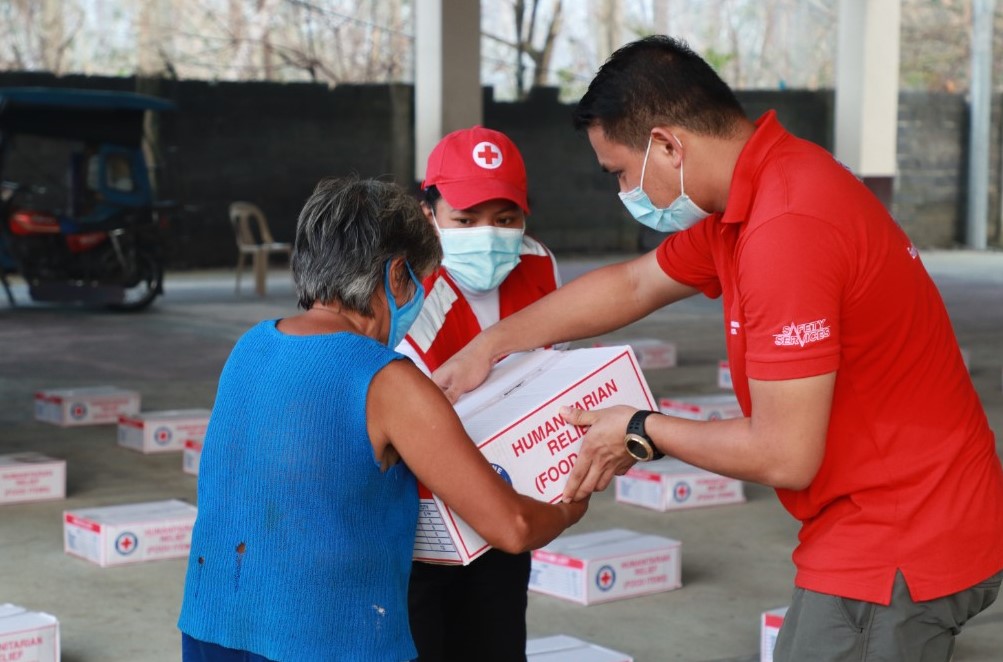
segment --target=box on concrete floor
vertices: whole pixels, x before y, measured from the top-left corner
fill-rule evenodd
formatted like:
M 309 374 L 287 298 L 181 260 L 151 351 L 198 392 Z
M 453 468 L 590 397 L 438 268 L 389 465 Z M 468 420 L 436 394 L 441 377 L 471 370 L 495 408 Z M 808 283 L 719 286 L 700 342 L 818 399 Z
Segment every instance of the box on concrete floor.
M 185 439 L 182 460 L 182 470 L 186 473 L 197 476 L 199 472 L 200 461 L 203 443 L 201 440 Z
M 543 548 L 533 551 L 529 590 L 587 605 L 671 590 L 681 587 L 681 543 L 673 539 L 621 529 L 612 529 L 589 533 L 561 536 Z
M 734 388 L 730 369 L 728 361 L 719 361 L 718 365 L 717 382 L 718 387 L 724 389 L 733 390 Z
M 577 456 L 584 430 L 565 423 L 559 414 L 560 406 L 576 406 L 585 410 L 623 404 L 643 409 L 653 409 L 654 400 L 631 348 L 621 346 L 563 351 L 540 350 L 512 355 L 495 366 L 483 385 L 459 399 L 455 407 L 467 432 L 496 471 L 520 493 L 551 504 L 558 501 Z M 415 559 L 433 563 L 466 564 L 490 549 L 484 539 L 424 487 L 419 487 L 420 507 L 414 554 Z
M 119 417 L 117 438 L 118 445 L 147 454 L 164 452 L 183 451 L 185 439 L 203 439 L 210 415 L 209 409 L 186 409 L 142 412 Z
M 712 395 L 684 395 L 659 398 L 659 409 L 661 413 L 691 420 L 719 420 L 742 417 L 744 415 L 738 402 L 737 397 L 733 394 L 716 394 Z
M 64 551 L 68 554 L 81 557 L 103 567 L 137 562 L 187 557 L 190 548 L 192 530 L 197 512 L 196 506 L 179 500 L 160 501 L 64 511 Z
M 96 386 L 89 387 L 58 389 L 49 389 L 36 392 L 34 400 L 34 415 L 37 420 L 66 427 L 73 426 L 117 423 L 120 415 L 136 414 L 140 408 L 140 393 L 112 386 Z
M 4 504 L 48 500 L 56 500 L 65 498 L 66 473 L 66 460 L 53 458 L 34 452 L 19 453 L 0 455 L 0 504 Z
M 61 655 L 60 650 L 59 621 L 53 616 L 43 612 L 30 611 L 17 605 L 0 603 L 0 662 L 59 662 Z
M 780 627 L 782 626 L 788 607 L 783 607 L 766 611 L 761 614 L 760 653 L 760 662 L 773 662 L 773 654 Z
M 677 363 L 677 349 L 674 343 L 654 338 L 640 338 L 636 339 L 617 341 L 616 346 L 630 345 L 639 364 L 642 369 L 655 369 L 675 367 Z M 614 345 L 610 343 L 597 342 L 593 347 L 609 347 Z
M 745 502 L 743 481 L 723 476 L 688 464 L 673 458 L 664 458 L 659 460 L 635 465 L 625 475 L 615 477 L 616 502 L 640 506 L 663 512 L 709 506 Z
M 633 657 L 626 654 L 615 651 L 566 635 L 551 636 L 527 640 L 526 645 L 527 662 L 633 662 Z

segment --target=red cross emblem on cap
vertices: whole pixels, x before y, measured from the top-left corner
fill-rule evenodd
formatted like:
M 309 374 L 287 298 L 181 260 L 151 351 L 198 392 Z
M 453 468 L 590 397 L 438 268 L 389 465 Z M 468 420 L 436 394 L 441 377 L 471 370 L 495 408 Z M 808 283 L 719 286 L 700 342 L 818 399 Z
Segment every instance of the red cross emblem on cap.
M 475 146 L 472 153 L 472 157 L 474 161 L 479 167 L 491 170 L 495 169 L 501 166 L 503 161 L 502 151 L 493 142 L 483 141 Z

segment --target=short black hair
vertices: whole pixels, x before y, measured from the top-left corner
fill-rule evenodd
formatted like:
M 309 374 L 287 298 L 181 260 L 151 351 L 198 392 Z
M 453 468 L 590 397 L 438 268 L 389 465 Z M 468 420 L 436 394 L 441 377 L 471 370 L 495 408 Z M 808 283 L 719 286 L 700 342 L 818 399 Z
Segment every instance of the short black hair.
M 651 128 L 660 125 L 678 125 L 696 133 L 724 137 L 732 135 L 740 120 L 747 119 L 744 110 L 731 89 L 708 64 L 683 41 L 663 35 L 653 35 L 630 43 L 615 51 L 600 68 L 573 113 L 573 125 L 578 130 L 586 130 L 597 125 L 610 140 L 640 149 L 645 148 Z
M 442 196 L 436 185 L 431 185 L 421 191 L 423 200 L 428 206 L 434 210 L 437 202 Z

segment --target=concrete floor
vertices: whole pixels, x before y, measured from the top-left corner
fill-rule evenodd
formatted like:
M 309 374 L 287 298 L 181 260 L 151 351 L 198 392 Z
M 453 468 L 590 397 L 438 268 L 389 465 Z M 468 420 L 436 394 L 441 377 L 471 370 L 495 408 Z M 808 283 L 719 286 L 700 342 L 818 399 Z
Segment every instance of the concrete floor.
M 114 426 L 63 429 L 32 420 L 32 394 L 42 388 L 111 384 L 140 390 L 144 410 L 211 407 L 220 369 L 235 339 L 255 321 L 291 314 L 295 308 L 288 274 L 273 270 L 265 298 L 252 295 L 247 276 L 244 295 L 234 295 L 232 272 L 170 273 L 165 296 L 146 313 L 130 315 L 26 304 L 16 309 L 0 308 L 0 454 L 31 450 L 68 460 L 67 500 L 0 506 L 0 600 L 51 613 L 60 619 L 64 662 L 157 662 L 179 660 L 179 635 L 175 627 L 186 563 L 179 559 L 105 568 L 63 554 L 61 515 L 64 509 L 175 498 L 195 502 L 197 479 L 182 472 L 180 454 L 144 455 L 117 446 Z M 665 514 L 616 503 L 611 490 L 595 496 L 588 514 L 572 531 L 581 532 L 619 527 L 668 536 L 682 541 L 682 588 L 671 592 L 586 607 L 531 593 L 528 623 L 531 637 L 565 633 L 633 655 L 638 662 L 678 660 L 748 662 L 758 660 L 760 612 L 789 603 L 793 574 L 790 558 L 797 528 L 768 488 L 746 484 L 747 503 Z M 971 371 L 999 440 L 1003 443 L 1003 396 L 1000 389 L 1003 358 L 1003 253 L 925 252 L 924 259 L 945 297 L 962 346 L 970 352 Z M 716 369 L 724 347 L 719 303 L 700 299 L 679 303 L 603 340 L 656 336 L 677 342 L 680 366 L 646 374 L 655 395 L 716 391 Z M 971 622 L 958 641 L 954 662 L 1003 661 L 1003 604 L 998 604 Z M 565 281 L 603 261 L 564 259 Z M 23 286 L 14 289 L 21 303 L 27 299 Z

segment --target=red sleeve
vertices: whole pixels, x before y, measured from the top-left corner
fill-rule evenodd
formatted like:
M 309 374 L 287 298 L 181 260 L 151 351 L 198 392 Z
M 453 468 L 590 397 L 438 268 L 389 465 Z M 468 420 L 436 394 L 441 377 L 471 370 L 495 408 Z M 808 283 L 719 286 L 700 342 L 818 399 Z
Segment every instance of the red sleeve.
M 722 289 L 715 264 L 712 246 L 711 232 L 717 232 L 720 226 L 715 215 L 686 230 L 674 233 L 664 240 L 656 250 L 656 258 L 661 269 L 670 277 L 680 283 L 698 289 L 711 299 L 721 296 Z
M 784 215 L 753 228 L 743 239 L 737 257 L 737 287 L 747 345 L 746 362 L 747 373 L 750 378 L 765 380 L 793 379 L 824 374 L 838 369 L 840 356 L 840 324 L 843 295 L 849 285 L 852 263 L 850 244 L 838 229 L 828 222 L 804 216 Z

